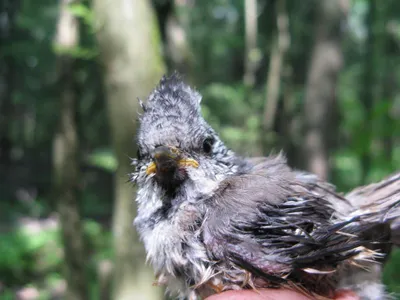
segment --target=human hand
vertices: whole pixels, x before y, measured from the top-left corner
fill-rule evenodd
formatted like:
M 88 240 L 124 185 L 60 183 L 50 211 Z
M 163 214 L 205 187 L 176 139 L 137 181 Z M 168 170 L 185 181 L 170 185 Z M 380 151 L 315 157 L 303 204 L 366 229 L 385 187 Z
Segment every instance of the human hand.
M 249 290 L 233 291 L 229 291 L 214 295 L 207 298 L 204 300 L 275 300 L 279 299 L 286 300 L 311 300 L 311 299 L 302 294 L 298 293 L 294 291 L 283 289 L 264 289 L 256 291 Z M 337 300 L 359 300 L 359 297 L 350 291 L 340 291 L 334 299 Z

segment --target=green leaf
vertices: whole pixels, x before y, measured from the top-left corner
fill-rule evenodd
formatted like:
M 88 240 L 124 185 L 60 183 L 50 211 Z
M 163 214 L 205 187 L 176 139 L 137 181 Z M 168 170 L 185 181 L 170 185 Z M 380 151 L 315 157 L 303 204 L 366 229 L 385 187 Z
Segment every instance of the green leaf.
M 96 166 L 104 169 L 110 171 L 115 171 L 117 167 L 117 161 L 114 154 L 111 151 L 107 150 L 98 150 L 94 152 L 93 152 L 88 159 L 88 163 L 94 166 Z
M 97 49 L 86 48 L 77 46 L 78 47 L 64 47 L 58 44 L 54 44 L 53 46 L 53 50 L 57 55 L 61 56 L 63 55 L 68 56 L 79 59 L 90 60 L 96 57 L 99 53 Z
M 75 16 L 82 19 L 86 25 L 92 26 L 94 18 L 94 15 L 91 9 L 85 5 L 81 3 L 74 3 L 69 5 L 68 10 Z

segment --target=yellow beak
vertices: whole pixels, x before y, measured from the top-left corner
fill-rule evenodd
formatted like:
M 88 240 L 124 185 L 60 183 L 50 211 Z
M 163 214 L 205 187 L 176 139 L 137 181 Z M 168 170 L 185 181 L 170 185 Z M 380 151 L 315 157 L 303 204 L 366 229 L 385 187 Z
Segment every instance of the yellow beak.
M 182 159 L 178 161 L 178 166 L 181 167 L 191 167 L 198 168 L 199 164 L 196 160 L 188 158 L 184 159 Z M 146 170 L 146 174 L 149 175 L 156 172 L 157 168 L 157 166 L 155 162 L 151 162 L 148 166 Z

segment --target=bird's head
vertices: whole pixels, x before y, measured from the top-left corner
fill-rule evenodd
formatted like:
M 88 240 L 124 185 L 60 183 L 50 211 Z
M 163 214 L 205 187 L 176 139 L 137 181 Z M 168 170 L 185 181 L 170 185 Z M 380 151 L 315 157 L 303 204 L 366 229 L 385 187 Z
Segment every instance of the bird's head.
M 149 97 L 146 104 L 142 104 L 143 112 L 139 120 L 139 129 L 137 137 L 138 147 L 136 170 L 133 174 L 133 180 L 137 183 L 139 190 L 143 188 L 150 192 L 154 190 L 162 191 L 166 197 L 174 197 L 180 192 L 206 193 L 213 188 L 213 183 L 217 183 L 235 171 L 235 154 L 226 147 L 215 132 L 206 122 L 201 115 L 200 105 L 201 95 L 182 81 L 179 75 L 175 74 L 170 77 L 163 77 L 159 84 Z

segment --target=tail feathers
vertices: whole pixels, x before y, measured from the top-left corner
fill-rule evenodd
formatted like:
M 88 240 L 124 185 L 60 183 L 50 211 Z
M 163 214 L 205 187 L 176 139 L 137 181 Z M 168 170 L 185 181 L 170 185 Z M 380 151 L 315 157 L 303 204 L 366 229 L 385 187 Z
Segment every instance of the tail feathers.
M 345 197 L 352 205 L 355 209 L 351 215 L 364 215 L 364 221 L 369 222 L 390 223 L 391 229 L 392 242 L 399 246 L 400 244 L 400 172 L 399 172 L 384 179 L 380 182 L 357 188 L 349 193 Z

